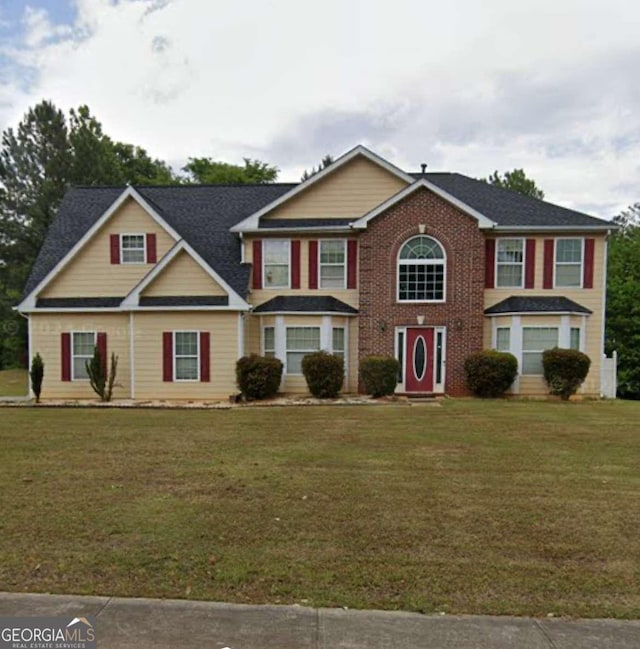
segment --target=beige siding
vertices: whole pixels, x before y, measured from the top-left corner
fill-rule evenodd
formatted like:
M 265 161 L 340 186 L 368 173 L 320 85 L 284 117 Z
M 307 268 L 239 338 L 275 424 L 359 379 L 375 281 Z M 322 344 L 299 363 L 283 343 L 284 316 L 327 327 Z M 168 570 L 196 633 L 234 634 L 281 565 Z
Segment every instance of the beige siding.
M 143 296 L 202 296 L 206 295 L 221 296 L 226 296 L 227 292 L 207 273 L 201 267 L 186 251 L 182 251 L 172 260 L 143 292 Z
M 133 199 L 129 199 L 94 236 L 49 285 L 45 288 L 39 297 L 69 297 L 126 296 L 134 287 L 153 267 L 149 264 L 110 264 L 110 235 L 127 233 L 136 234 L 155 233 L 157 238 L 157 249 L 158 261 L 171 248 L 174 242 L 170 235 L 154 221 L 142 207 Z
M 62 382 L 61 377 L 61 334 L 65 332 L 82 331 L 105 332 L 107 336 L 107 352 L 109 357 L 113 351 L 118 357 L 117 382 L 119 386 L 114 389 L 114 398 L 128 398 L 130 394 L 129 320 L 128 314 L 34 314 L 30 316 L 32 337 L 30 343 L 31 354 L 40 353 L 45 365 L 45 369 L 42 395 L 42 399 L 89 399 L 98 398 L 87 381 L 78 381 Z
M 342 167 L 272 211 L 265 218 L 285 219 L 290 218 L 355 218 L 365 214 L 405 187 L 407 183 L 376 164 L 363 157 L 356 157 Z
M 235 364 L 238 357 L 238 313 L 202 312 L 149 312 L 134 314 L 134 320 L 137 333 L 135 352 L 135 374 L 136 384 L 135 397 L 142 400 L 147 399 L 225 399 L 236 391 L 235 380 Z M 163 331 L 193 330 L 210 332 L 210 357 L 211 381 L 207 383 L 199 382 L 163 382 Z
M 595 238 L 594 263 L 594 289 L 581 289 L 561 288 L 543 289 L 544 251 L 544 240 L 551 236 L 527 237 L 536 239 L 535 281 L 533 289 L 498 288 L 485 290 L 485 309 L 512 295 L 553 296 L 564 296 L 589 309 L 594 313 L 586 318 L 583 343 L 585 352 L 592 362 L 590 371 L 581 392 L 588 395 L 599 395 L 601 363 L 603 349 L 604 303 L 604 287 L 606 244 L 605 235 L 583 234 L 576 233 L 568 236 Z M 520 379 L 520 394 L 548 394 L 548 389 L 542 378 L 525 376 Z M 560 326 L 560 316 L 522 316 L 522 326 Z M 484 335 L 485 346 L 491 346 L 491 319 L 486 317 Z M 570 326 L 582 326 L 582 317 L 572 317 Z
M 309 240 L 315 240 L 333 238 L 346 238 L 344 237 L 317 237 L 302 237 L 296 236 L 291 238 L 301 241 L 300 261 L 301 289 L 264 288 L 260 289 L 251 289 L 248 300 L 252 306 L 256 306 L 278 295 L 330 295 L 358 309 L 358 291 L 354 289 L 309 289 Z M 244 241 L 244 248 L 245 262 L 253 263 L 253 252 L 252 248 L 253 238 L 247 237 Z

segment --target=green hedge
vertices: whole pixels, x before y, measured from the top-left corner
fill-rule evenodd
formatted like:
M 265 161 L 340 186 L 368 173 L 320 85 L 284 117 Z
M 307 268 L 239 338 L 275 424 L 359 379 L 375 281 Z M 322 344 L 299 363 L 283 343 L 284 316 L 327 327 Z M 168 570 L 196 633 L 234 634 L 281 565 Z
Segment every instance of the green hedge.
M 559 396 L 564 400 L 568 400 L 577 390 L 584 381 L 589 371 L 591 360 L 587 355 L 577 350 L 556 348 L 544 351 L 542 357 L 544 377 L 550 388 L 550 393 Z
M 304 356 L 302 360 L 302 371 L 307 383 L 309 390 L 314 397 L 319 398 L 336 398 L 341 390 L 344 380 L 344 359 L 324 351 L 318 351 Z
M 283 365 L 280 359 L 253 354 L 239 359 L 236 364 L 236 382 L 244 398 L 248 400 L 258 400 L 274 396 L 278 392 L 282 377 Z
M 398 360 L 389 356 L 368 356 L 361 359 L 359 369 L 360 378 L 364 386 L 366 393 L 376 397 L 392 395 L 396 389 L 400 367 Z
M 495 398 L 501 396 L 509 389 L 518 374 L 518 363 L 516 357 L 509 353 L 492 350 L 484 350 L 472 354 L 467 357 L 464 364 L 467 385 L 470 391 L 475 395 L 482 398 Z

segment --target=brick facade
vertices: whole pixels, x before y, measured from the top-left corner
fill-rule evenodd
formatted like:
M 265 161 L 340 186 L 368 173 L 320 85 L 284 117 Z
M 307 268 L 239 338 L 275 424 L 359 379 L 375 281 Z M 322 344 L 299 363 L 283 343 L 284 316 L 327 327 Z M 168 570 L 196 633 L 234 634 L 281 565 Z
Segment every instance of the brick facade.
M 395 326 L 417 326 L 417 316 L 424 316 L 424 326 L 446 326 L 446 366 L 445 393 L 454 396 L 467 396 L 463 366 L 464 360 L 468 354 L 483 348 L 484 272 L 484 239 L 475 220 L 426 189 L 419 189 L 405 199 L 371 221 L 360 237 L 359 285 L 360 289 L 359 356 L 374 354 L 394 355 Z M 425 234 L 438 240 L 446 251 L 446 301 L 440 304 L 405 304 L 397 302 L 397 259 L 400 247 L 407 239 L 420 234 L 419 225 L 425 225 Z

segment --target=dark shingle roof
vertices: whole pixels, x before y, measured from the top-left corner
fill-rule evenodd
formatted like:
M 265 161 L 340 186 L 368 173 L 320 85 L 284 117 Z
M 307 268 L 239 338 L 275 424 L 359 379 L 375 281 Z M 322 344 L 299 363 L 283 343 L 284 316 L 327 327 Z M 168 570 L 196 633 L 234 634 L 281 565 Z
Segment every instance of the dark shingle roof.
M 124 297 L 73 297 L 71 298 L 37 298 L 36 303 L 37 308 L 118 308 Z
M 277 296 L 258 306 L 254 309 L 254 313 L 332 313 L 357 314 L 358 310 L 334 297 L 325 295 L 326 296 Z
M 261 218 L 259 221 L 259 229 L 271 228 L 276 229 L 299 228 L 326 228 L 330 227 L 339 228 L 346 228 L 357 219 L 341 219 L 337 218 L 317 219 L 279 219 Z
M 485 182 L 456 173 L 428 173 L 424 174 L 411 174 L 417 179 L 423 178 L 442 189 L 497 223 L 501 227 L 597 227 L 607 228 L 612 226 L 608 222 L 591 216 L 544 201 L 532 198 L 511 190 L 495 186 Z
M 154 306 L 161 307 L 184 306 L 228 306 L 229 300 L 227 296 L 141 296 L 139 299 L 139 305 L 142 307 L 149 307 Z
M 563 296 L 512 296 L 484 310 L 486 314 L 527 313 L 571 313 L 592 314 L 591 310 Z

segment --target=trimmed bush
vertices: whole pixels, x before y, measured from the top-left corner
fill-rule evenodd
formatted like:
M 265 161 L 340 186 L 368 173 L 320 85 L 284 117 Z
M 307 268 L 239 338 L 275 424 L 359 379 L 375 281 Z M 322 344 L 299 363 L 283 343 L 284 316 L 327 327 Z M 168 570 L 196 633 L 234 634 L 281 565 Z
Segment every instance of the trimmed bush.
M 110 402 L 112 398 L 113 390 L 115 386 L 122 387 L 114 382 L 117 374 L 118 360 L 118 356 L 112 353 L 110 360 L 110 370 L 107 366 L 107 358 L 103 359 L 98 347 L 96 346 L 94 350 L 94 355 L 90 360 L 86 361 L 85 365 L 91 387 L 103 402 Z
M 389 356 L 366 356 L 360 362 L 359 373 L 366 393 L 374 397 L 380 397 L 394 394 L 397 385 L 400 366 L 398 360 Z
M 247 400 L 258 400 L 272 397 L 278 392 L 282 377 L 283 365 L 280 359 L 253 354 L 239 359 L 236 364 L 236 383 L 243 396 Z
M 30 374 L 31 384 L 32 390 L 36 398 L 36 403 L 40 402 L 41 389 L 42 387 L 44 372 L 44 365 L 43 360 L 40 354 L 36 353 L 32 360 L 31 366 L 29 374 Z
M 308 386 L 309 390 L 314 397 L 319 398 L 336 398 L 341 390 L 344 380 L 344 362 L 342 358 L 324 351 L 320 351 L 305 355 L 302 360 L 302 371 Z
M 475 395 L 482 398 L 495 398 L 503 395 L 510 388 L 518 373 L 518 363 L 516 357 L 509 353 L 492 350 L 484 350 L 472 354 L 467 357 L 464 364 L 467 385 L 470 391 Z
M 550 389 L 550 394 L 559 396 L 564 400 L 569 400 L 570 396 L 574 394 L 586 378 L 592 361 L 586 354 L 574 349 L 562 349 L 557 347 L 543 352 L 542 358 L 544 377 Z

